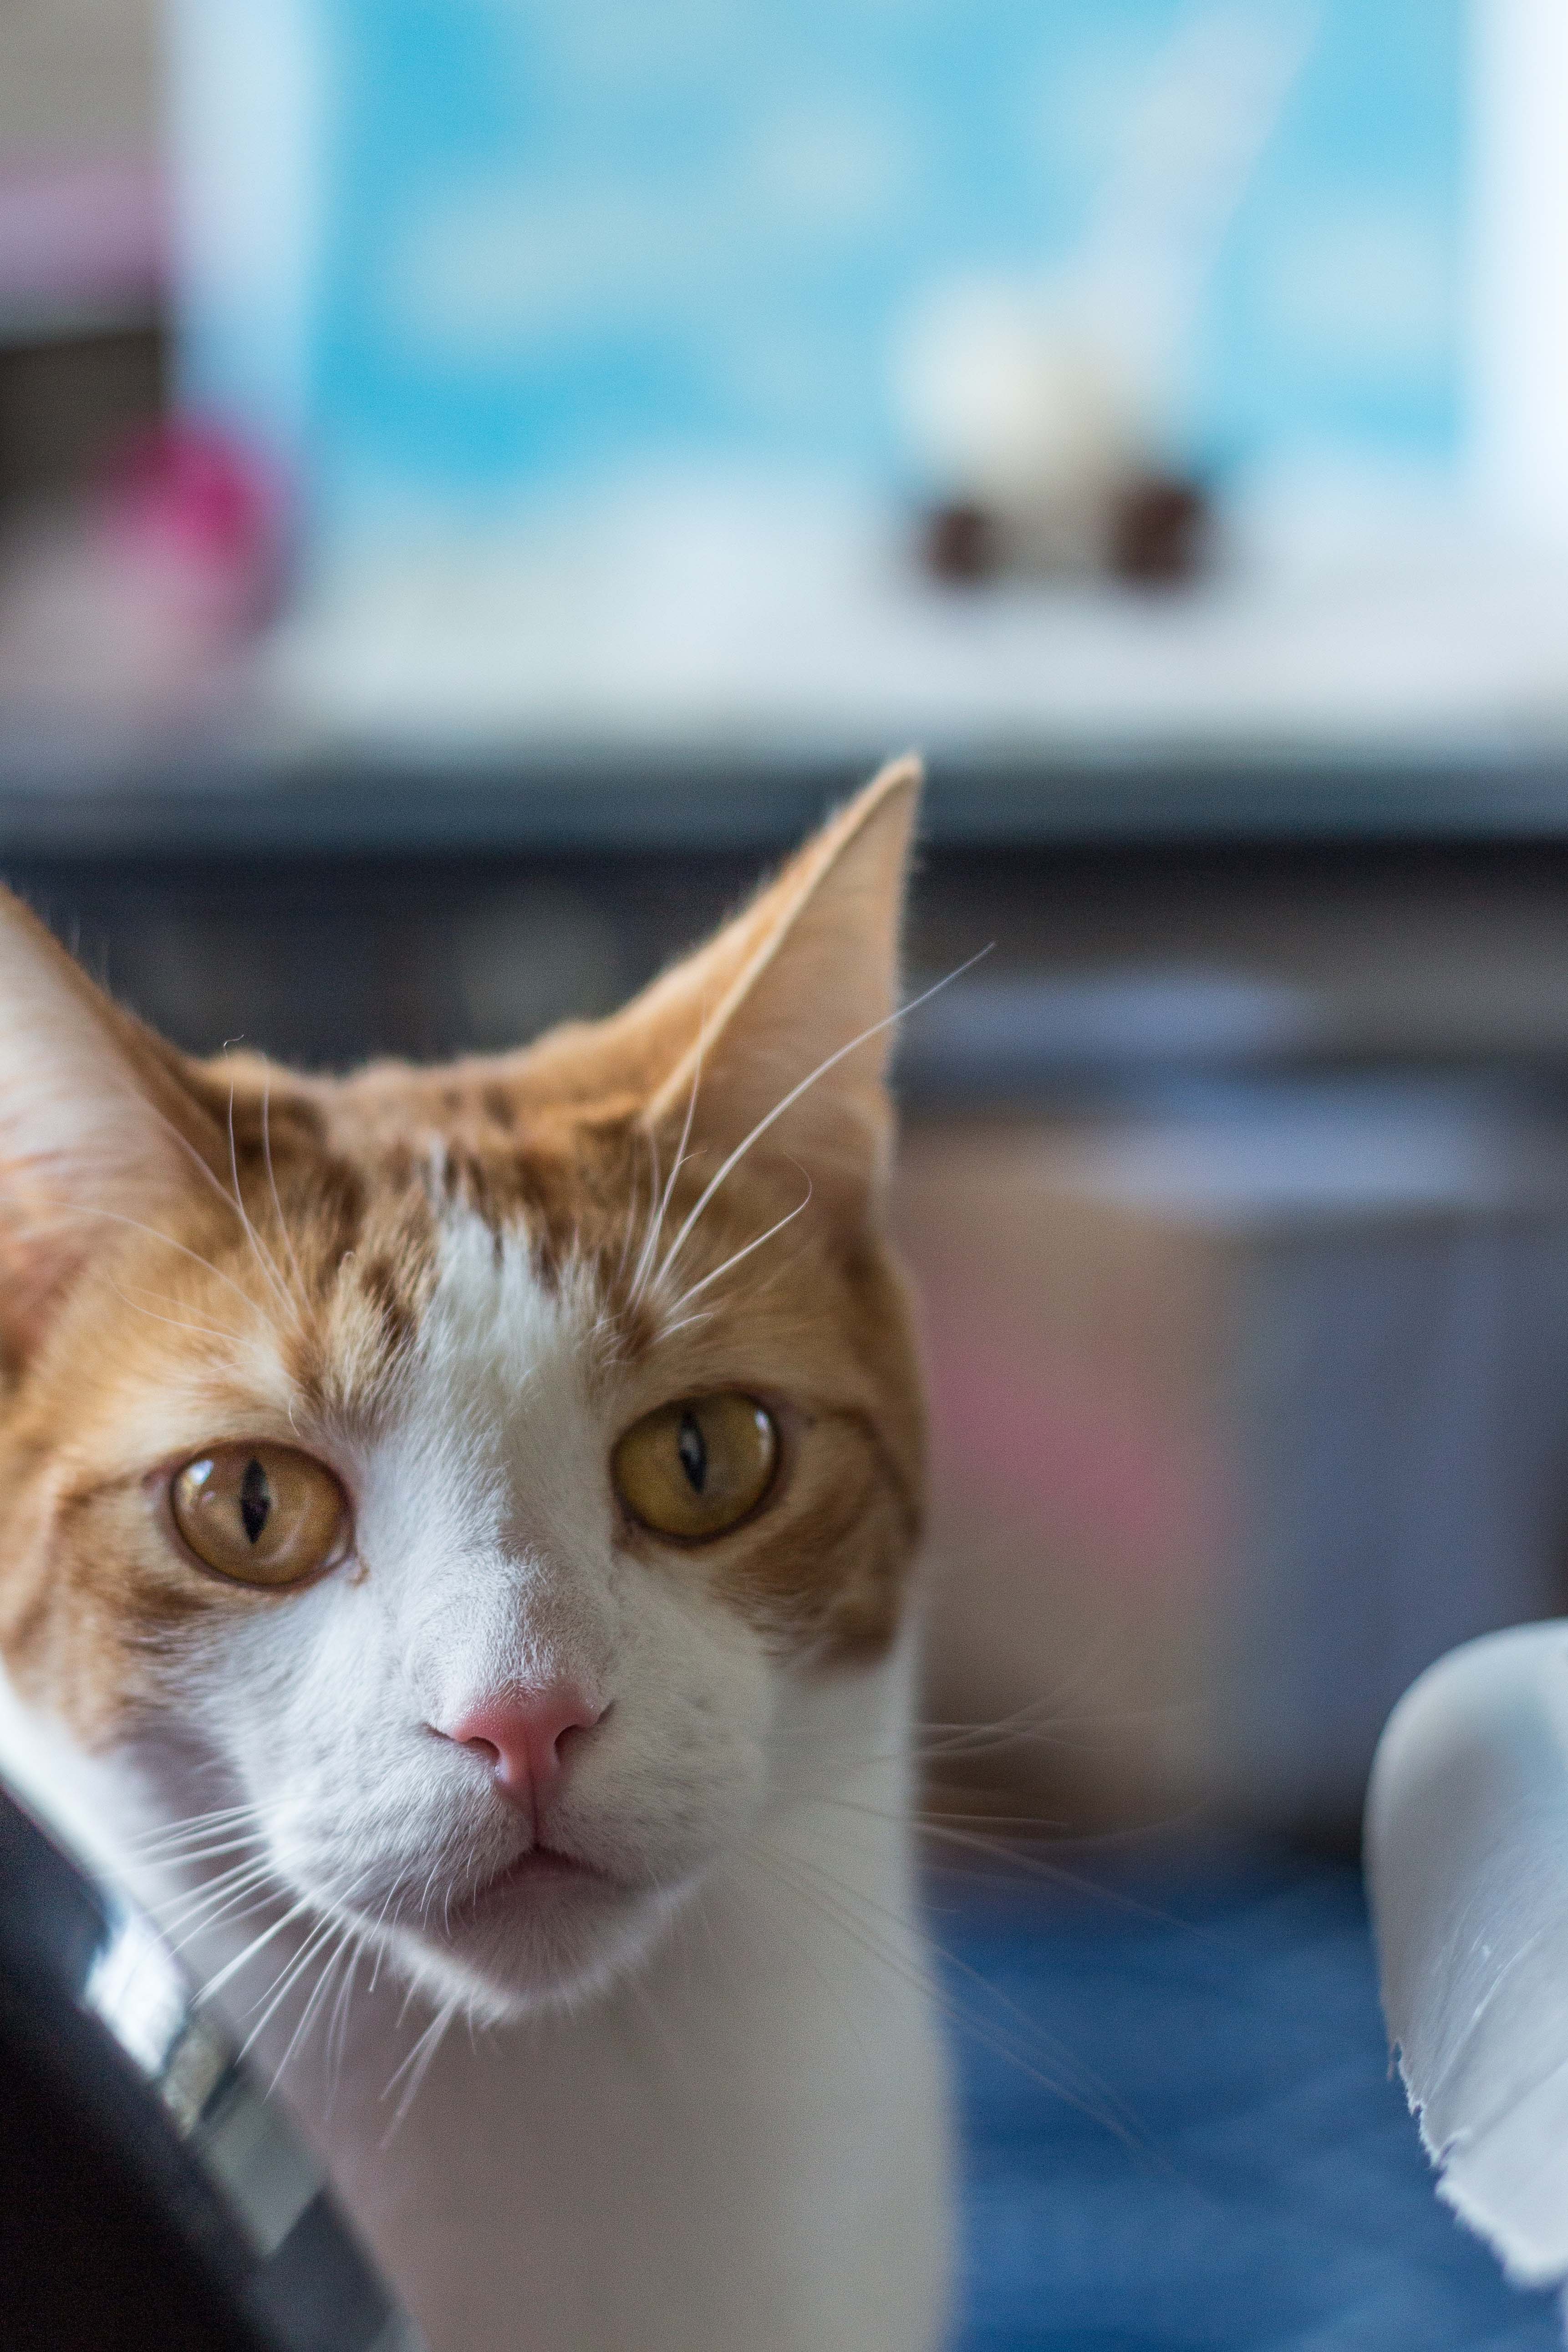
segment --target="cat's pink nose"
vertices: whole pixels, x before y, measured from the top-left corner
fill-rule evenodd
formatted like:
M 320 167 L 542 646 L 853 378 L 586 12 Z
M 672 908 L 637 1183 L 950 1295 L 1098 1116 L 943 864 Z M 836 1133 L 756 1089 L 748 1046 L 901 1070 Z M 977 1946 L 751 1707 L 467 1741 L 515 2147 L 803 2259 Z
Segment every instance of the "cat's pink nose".
M 497 1692 L 467 1711 L 443 1736 L 489 1764 L 500 1793 L 523 1809 L 536 1809 L 549 1798 L 564 1770 L 563 1750 L 572 1732 L 593 1730 L 604 1714 L 577 1685 L 563 1682 L 540 1689 Z

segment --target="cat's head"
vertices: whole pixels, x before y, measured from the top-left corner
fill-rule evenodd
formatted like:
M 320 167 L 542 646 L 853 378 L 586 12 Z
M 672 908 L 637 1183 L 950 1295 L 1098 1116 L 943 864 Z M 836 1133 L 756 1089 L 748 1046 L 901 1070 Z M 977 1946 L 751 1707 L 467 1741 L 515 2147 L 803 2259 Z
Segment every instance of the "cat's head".
M 921 1509 L 921 1417 L 905 1307 L 879 1226 L 891 1121 L 883 1077 L 916 769 L 904 762 L 867 788 L 738 919 L 611 1020 L 557 1030 L 519 1053 L 429 1069 L 380 1064 L 342 1080 L 297 1076 L 249 1055 L 188 1063 L 108 1002 L 14 899 L 0 898 L 0 1653 L 15 1688 L 90 1751 L 174 1756 L 205 1807 L 240 1806 L 277 1882 L 323 1918 L 357 1923 L 436 1991 L 496 2015 L 590 1987 L 634 1954 L 767 1807 L 782 1693 L 865 1674 L 895 1643 Z

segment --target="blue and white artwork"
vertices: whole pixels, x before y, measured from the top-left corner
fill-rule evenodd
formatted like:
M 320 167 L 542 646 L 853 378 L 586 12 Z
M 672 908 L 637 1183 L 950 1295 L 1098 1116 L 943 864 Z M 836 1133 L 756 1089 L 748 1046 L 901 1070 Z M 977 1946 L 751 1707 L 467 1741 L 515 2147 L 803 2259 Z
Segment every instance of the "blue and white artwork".
M 1163 436 L 1178 458 L 1218 474 L 1303 448 L 1438 467 L 1454 455 L 1462 425 L 1458 281 L 1465 174 L 1463 0 L 190 0 L 182 14 L 187 396 L 300 452 L 322 513 L 559 508 L 589 487 L 670 464 L 816 472 L 903 499 L 922 494 L 924 457 L 900 405 L 899 354 L 911 318 L 950 282 L 1071 273 L 1121 205 L 1142 204 L 1176 255 L 1127 278 L 1127 308 L 1156 307 L 1183 272 L 1179 365 L 1165 370 Z M 1159 118 L 1160 76 L 1193 40 L 1218 46 L 1218 73 L 1175 84 Z M 1166 181 L 1160 141 L 1174 136 L 1186 162 Z

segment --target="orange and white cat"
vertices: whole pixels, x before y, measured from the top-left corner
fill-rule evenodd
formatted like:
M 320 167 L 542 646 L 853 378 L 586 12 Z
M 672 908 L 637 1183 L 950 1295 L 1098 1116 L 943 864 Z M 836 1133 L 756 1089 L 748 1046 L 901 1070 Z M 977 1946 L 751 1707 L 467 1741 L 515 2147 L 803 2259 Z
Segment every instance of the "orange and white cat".
M 109 1002 L 16 901 L 0 894 L 0 1636 L 5 1686 L 1 1755 L 52 1779 L 187 1947 L 325 2157 L 342 2197 L 440 2352 L 930 2352 L 943 2331 L 948 2243 L 945 2081 L 910 1882 L 911 1565 L 921 1512 L 922 1414 L 905 1297 L 879 1223 L 892 1121 L 883 1077 L 917 770 L 885 771 L 737 919 L 611 1020 L 562 1028 L 514 1055 L 316 1079 L 245 1055 L 190 1063 Z

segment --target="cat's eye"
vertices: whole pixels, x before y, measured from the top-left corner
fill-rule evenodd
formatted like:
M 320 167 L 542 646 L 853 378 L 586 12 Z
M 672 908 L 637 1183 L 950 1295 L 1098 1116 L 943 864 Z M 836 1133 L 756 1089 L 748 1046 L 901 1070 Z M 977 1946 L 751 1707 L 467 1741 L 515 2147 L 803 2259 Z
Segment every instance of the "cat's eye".
M 336 1478 L 321 1465 L 290 1448 L 266 1444 L 217 1446 L 188 1463 L 174 1475 L 170 1492 L 171 1510 L 180 1535 L 200 1560 L 223 1576 L 254 1586 L 281 1588 L 300 1584 L 342 1558 L 351 1531 L 346 1498 Z
M 733 1527 L 761 1502 L 774 1479 L 779 1450 L 777 1429 L 771 1415 L 756 1400 L 737 1391 L 683 1400 L 662 1406 L 635 1423 L 617 1442 L 611 1463 L 616 1489 L 632 1516 L 653 1532 L 690 1540 L 712 1538 Z

